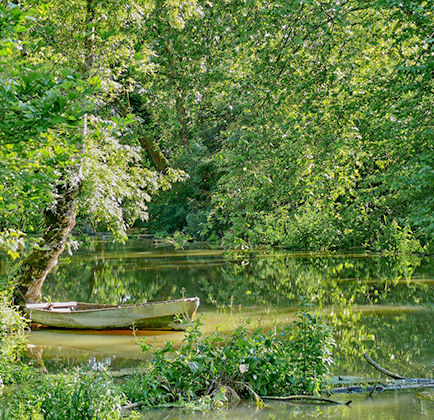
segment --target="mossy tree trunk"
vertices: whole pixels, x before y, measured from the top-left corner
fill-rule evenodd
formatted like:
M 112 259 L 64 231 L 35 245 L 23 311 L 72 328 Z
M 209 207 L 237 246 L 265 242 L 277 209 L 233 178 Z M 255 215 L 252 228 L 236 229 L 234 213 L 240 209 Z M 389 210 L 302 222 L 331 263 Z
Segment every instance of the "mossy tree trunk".
M 75 225 L 76 221 L 75 209 L 76 205 L 76 199 L 82 185 L 81 170 L 81 165 L 78 165 L 71 173 L 75 180 L 67 179 L 60 179 L 56 189 L 57 199 L 52 208 L 45 210 L 44 215 L 46 229 L 39 244 L 22 262 L 15 277 L 14 303 L 21 306 L 27 303 L 40 302 L 42 295 L 42 286 L 49 272 L 57 265 L 58 259 L 64 250 L 67 243 L 68 237 Z M 85 28 L 92 28 L 84 40 L 84 48 L 87 55 L 84 61 L 83 74 L 89 73 L 93 68 L 95 61 L 95 41 L 93 24 L 96 19 L 96 0 L 86 0 Z M 87 114 L 84 121 L 83 136 L 81 151 L 83 153 L 86 145 L 87 127 Z
M 147 151 L 151 158 L 157 170 L 166 173 L 170 165 L 168 160 L 161 151 L 158 146 L 152 138 L 146 135 L 141 135 L 139 138 L 140 143 L 142 148 Z
M 75 212 L 76 198 L 81 185 L 74 185 L 58 189 L 58 198 L 55 208 L 45 211 L 45 222 L 47 227 L 42 237 L 39 247 L 35 247 L 31 253 L 23 260 L 15 276 L 16 286 L 14 293 L 14 303 L 20 305 L 26 303 L 34 303 L 40 301 L 42 288 L 44 282 L 49 272 L 56 266 L 59 257 L 64 250 L 67 242 L 68 236 L 75 225 Z

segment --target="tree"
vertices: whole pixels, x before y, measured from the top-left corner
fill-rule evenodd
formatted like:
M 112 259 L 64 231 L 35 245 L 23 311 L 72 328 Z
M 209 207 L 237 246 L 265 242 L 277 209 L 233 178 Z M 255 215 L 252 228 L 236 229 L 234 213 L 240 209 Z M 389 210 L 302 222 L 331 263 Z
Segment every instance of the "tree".
M 204 235 L 218 234 L 226 244 L 242 246 L 259 243 L 284 244 L 297 248 L 367 246 L 375 249 L 405 247 L 411 242 L 412 232 L 425 243 L 432 240 L 432 197 L 428 192 L 432 183 L 431 77 L 432 43 L 431 2 L 314 2 L 250 1 L 246 2 L 223 2 L 203 7 L 204 17 L 198 22 L 190 20 L 181 36 L 177 38 L 163 30 L 150 31 L 154 44 L 158 46 L 159 83 L 170 83 L 169 62 L 163 48 L 171 39 L 178 77 L 188 109 L 190 134 L 189 146 L 178 148 L 169 127 L 162 136 L 162 143 L 172 147 L 172 155 L 182 156 L 179 150 L 187 150 L 185 161 L 203 153 L 194 164 L 193 172 L 204 162 L 216 172 L 210 194 L 202 194 L 203 206 L 189 206 L 182 220 L 172 224 L 174 210 L 160 224 L 190 231 L 189 220 L 197 220 L 192 213 L 206 207 L 206 220 L 198 231 Z M 173 121 L 173 133 L 176 129 L 176 118 L 168 118 L 176 108 L 165 95 L 149 104 L 152 121 Z M 217 116 L 221 123 L 208 139 L 202 134 L 210 132 L 212 116 Z M 200 177 L 194 187 L 205 193 Z M 170 196 L 162 204 L 170 206 Z
M 45 212 L 51 227 L 56 216 L 64 232 L 69 232 L 74 223 L 73 207 L 62 201 L 61 196 L 75 197 L 78 191 L 73 182 L 69 185 L 64 182 L 56 187 L 59 177 L 71 170 L 75 148 L 80 144 L 79 121 L 90 107 L 87 98 L 92 90 L 91 85 L 74 76 L 71 70 L 65 69 L 57 71 L 50 69 L 48 63 L 38 62 L 33 54 L 40 52 L 40 46 L 27 38 L 26 34 L 35 18 L 34 12 L 23 12 L 20 6 L 11 4 L 1 7 L 1 61 L 0 66 L 2 103 L 6 104 L 2 111 L 2 115 L 0 127 L 2 185 L 1 210 L 3 229 L 33 229 L 42 208 L 52 205 L 56 199 L 58 212 L 52 207 Z M 34 270 L 49 270 L 64 246 L 66 238 L 62 231 L 49 229 L 45 233 L 45 242 L 56 247 L 52 258 L 46 257 L 46 268 L 42 267 L 38 262 Z M 38 249 L 41 259 L 47 253 L 48 249 Z
M 134 45 L 130 43 L 126 49 L 111 54 L 98 50 L 113 33 L 105 31 L 102 6 L 114 7 L 119 5 L 109 2 L 104 6 L 89 0 L 84 2 L 70 2 L 59 32 L 75 28 L 76 48 L 64 50 L 67 40 L 61 33 L 52 37 L 51 46 L 46 38 L 60 22 L 51 20 L 60 10 L 60 2 L 45 3 L 39 9 L 37 1 L 2 7 L 2 31 L 10 36 L 2 46 L 6 58 L 1 63 L 2 89 L 7 105 L 2 125 L 2 143 L 13 144 L 2 171 L 5 175 L 2 192 L 3 225 L 9 229 L 32 229 L 43 213 L 45 224 L 42 236 L 32 251 L 21 263 L 14 276 L 17 283 L 15 294 L 16 303 L 40 300 L 43 281 L 65 247 L 71 230 L 74 226 L 77 212 L 85 213 L 98 222 L 104 222 L 120 241 L 126 239 L 126 229 L 138 218 L 147 219 L 147 203 L 154 192 L 161 188 L 169 188 L 172 182 L 183 179 L 182 173 L 165 167 L 165 174 L 147 169 L 142 163 L 137 137 L 134 132 L 134 116 L 120 114 L 114 105 L 108 112 L 107 107 L 114 102 L 117 79 L 122 73 L 124 63 Z M 135 10 L 128 9 L 126 15 L 115 15 L 123 19 L 123 29 L 129 25 L 128 18 L 142 8 L 134 4 Z M 11 202 L 16 196 L 6 194 L 18 188 L 25 192 L 17 206 Z M 10 220 L 8 216 L 18 208 L 21 217 Z M 41 185 L 33 185 L 32 181 L 41 177 L 45 182 Z M 121 41 L 129 40 L 129 34 L 126 30 L 121 37 Z M 139 53 L 132 66 L 145 59 Z M 115 37 L 110 44 L 113 49 L 120 40 Z

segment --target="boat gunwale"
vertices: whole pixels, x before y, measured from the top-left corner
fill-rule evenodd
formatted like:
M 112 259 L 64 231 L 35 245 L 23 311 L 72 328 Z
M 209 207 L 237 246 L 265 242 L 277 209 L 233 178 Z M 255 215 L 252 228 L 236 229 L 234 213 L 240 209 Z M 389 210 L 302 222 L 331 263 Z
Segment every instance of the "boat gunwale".
M 35 311 L 39 312 L 57 314 L 68 315 L 72 315 L 78 313 L 84 313 L 106 311 L 117 311 L 125 309 L 131 309 L 135 308 L 148 307 L 158 305 L 167 305 L 175 303 L 183 304 L 189 302 L 196 304 L 196 311 L 200 304 L 200 300 L 199 297 L 194 297 L 190 298 L 180 299 L 161 301 L 149 302 L 134 304 L 129 304 L 111 305 L 107 307 L 98 307 L 100 305 L 105 305 L 103 304 L 96 304 L 81 302 L 77 302 L 77 309 L 73 310 L 69 312 L 64 312 L 58 311 L 48 308 L 26 308 L 25 311 L 29 313 L 35 312 Z M 78 309 L 80 304 L 83 305 L 97 305 L 96 308 L 82 309 Z

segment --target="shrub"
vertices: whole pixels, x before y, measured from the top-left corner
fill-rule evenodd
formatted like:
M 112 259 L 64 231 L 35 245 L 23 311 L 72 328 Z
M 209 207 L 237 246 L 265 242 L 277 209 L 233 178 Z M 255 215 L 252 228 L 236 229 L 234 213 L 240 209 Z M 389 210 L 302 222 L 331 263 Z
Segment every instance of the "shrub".
M 385 217 L 384 222 L 385 223 L 380 226 L 376 232 L 376 239 L 372 245 L 373 249 L 377 251 L 386 251 L 394 253 L 407 254 L 422 252 L 423 250 L 419 241 L 413 237 L 413 233 L 409 226 L 401 227 L 394 219 L 390 223 Z
M 25 350 L 25 335 L 24 330 L 26 325 L 26 321 L 16 308 L 11 305 L 8 291 L 0 291 L 0 383 L 4 384 L 8 384 L 20 381 L 23 376 L 23 370 L 29 369 L 19 364 L 19 360 Z
M 90 420 L 117 419 L 121 417 L 121 406 L 125 399 L 118 386 L 115 385 L 107 373 L 103 372 L 99 372 L 76 370 L 71 373 L 67 373 L 63 375 L 50 378 L 48 377 L 39 391 L 42 395 L 40 410 L 44 419 L 69 420 Z
M 115 384 L 106 372 L 97 372 L 76 369 L 59 375 L 48 376 L 43 374 L 35 375 L 29 383 L 25 386 L 16 387 L 0 401 L 0 418 L 28 419 L 61 420 L 113 420 L 121 418 L 121 405 L 127 403 L 120 387 Z
M 196 321 L 188 328 L 182 346 L 176 350 L 170 342 L 165 347 L 156 351 L 146 373 L 133 375 L 125 385 L 124 391 L 130 401 L 141 401 L 145 407 L 156 407 L 169 404 L 185 406 L 191 404 L 202 406 L 220 406 L 223 402 L 230 403 L 229 399 L 236 395 L 247 397 L 252 394 L 256 396 L 303 394 L 317 394 L 327 377 L 332 360 L 331 353 L 333 342 L 330 328 L 323 324 L 316 316 L 303 312 L 293 325 L 264 332 L 259 329 L 252 332 L 244 325 L 236 329 L 230 338 L 226 338 L 217 330 L 212 335 L 203 335 L 200 330 L 200 322 Z M 151 347 L 142 342 L 142 351 L 148 351 Z

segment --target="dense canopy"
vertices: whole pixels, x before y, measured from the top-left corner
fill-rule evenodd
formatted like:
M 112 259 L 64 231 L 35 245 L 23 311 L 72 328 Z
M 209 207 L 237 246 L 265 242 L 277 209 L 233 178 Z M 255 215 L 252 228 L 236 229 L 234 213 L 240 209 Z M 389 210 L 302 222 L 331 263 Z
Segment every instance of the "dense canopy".
M 297 248 L 333 248 L 366 247 L 404 251 L 430 245 L 434 231 L 432 95 L 434 61 L 433 48 L 433 1 L 354 0 L 340 1 L 296 0 L 196 1 L 142 0 L 97 2 L 93 0 L 52 1 L 24 0 L 18 4 L 3 2 L 0 11 L 0 99 L 4 105 L 0 111 L 0 219 L 1 241 L 14 257 L 23 233 L 44 234 L 48 212 L 55 213 L 63 195 L 75 185 L 74 207 L 80 226 L 112 231 L 117 239 L 125 239 L 128 227 L 146 227 L 151 233 L 220 240 L 226 245 L 243 247 L 258 244 L 277 244 Z M 160 189 L 167 190 L 156 196 L 149 206 L 150 197 Z M 136 224 L 147 219 L 152 216 L 148 225 Z

